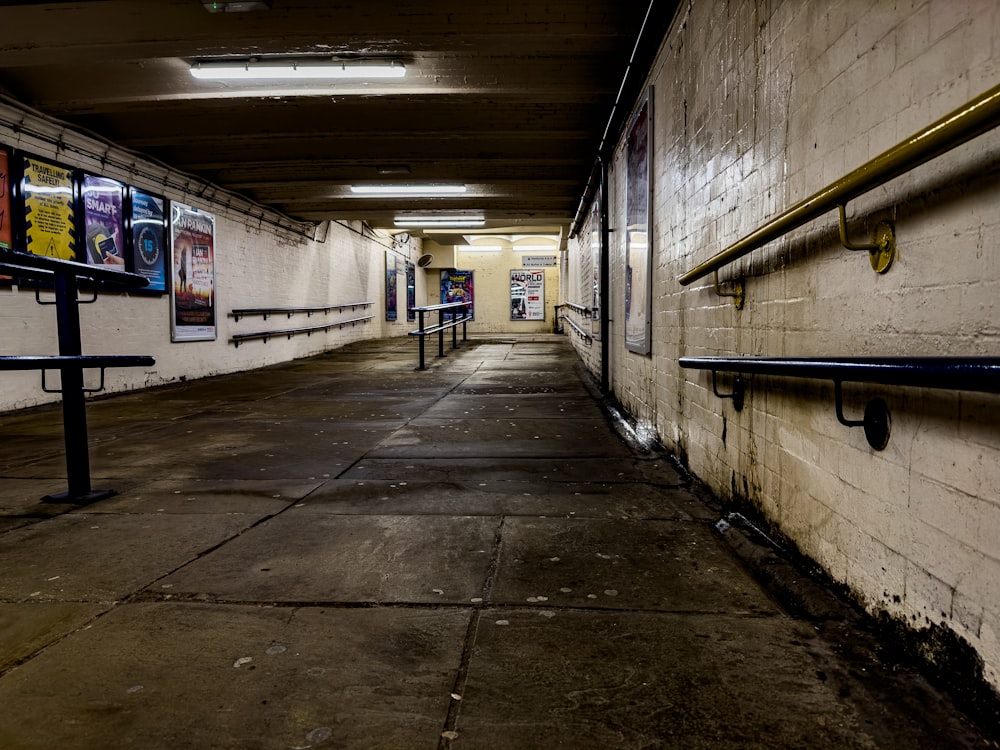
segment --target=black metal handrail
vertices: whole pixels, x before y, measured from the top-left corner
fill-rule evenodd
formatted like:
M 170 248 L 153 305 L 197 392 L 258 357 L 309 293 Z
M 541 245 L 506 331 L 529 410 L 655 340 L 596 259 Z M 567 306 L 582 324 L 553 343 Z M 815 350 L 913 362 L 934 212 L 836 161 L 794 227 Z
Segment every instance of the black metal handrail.
M 591 344 L 593 340 L 592 336 L 570 318 L 564 315 L 560 317 L 565 323 L 569 325 L 572 330 L 589 344 Z
M 471 302 L 456 302 L 411 308 L 418 316 L 418 329 L 408 332 L 408 335 L 418 337 L 419 347 L 419 362 L 417 370 L 425 370 L 425 338 L 434 333 L 438 333 L 439 357 L 445 357 L 443 338 L 444 330 L 452 329 L 452 348 L 458 348 L 457 335 L 457 327 L 460 323 L 462 327 L 462 341 L 467 341 L 467 322 L 473 319 Z M 425 314 L 438 311 L 438 323 L 429 326 L 425 326 Z M 450 314 L 450 319 L 445 319 L 446 314 Z M 458 313 L 459 308 L 463 310 L 462 315 Z
M 879 451 L 887 445 L 890 428 L 890 415 L 883 399 L 872 399 L 866 408 L 864 420 L 848 420 L 843 416 L 842 383 L 849 382 L 993 393 L 1000 393 L 1000 357 L 741 357 L 707 356 L 680 358 L 679 365 L 684 368 L 712 371 L 713 392 L 719 397 L 732 399 L 737 412 L 742 408 L 745 389 L 742 375 L 756 375 L 821 379 L 834 381 L 838 421 L 848 426 L 864 426 L 869 443 Z M 730 394 L 719 394 L 716 378 L 718 372 L 738 373 Z
M 241 317 L 261 315 L 266 319 L 270 316 L 283 314 L 290 318 L 294 314 L 304 313 L 310 317 L 314 314 L 321 313 L 325 314 L 335 310 L 341 310 L 349 308 L 353 310 L 359 307 L 367 307 L 373 305 L 373 301 L 365 301 L 333 305 L 319 306 L 264 307 L 256 308 L 245 308 L 233 309 L 229 314 L 238 322 Z
M 569 308 L 582 315 L 587 315 L 591 314 L 591 309 L 585 306 L 569 302 L 562 302 L 561 306 Z
M 1000 85 L 992 88 L 812 195 L 787 209 L 747 236 L 679 277 L 679 283 L 684 286 L 712 273 L 754 250 L 833 209 L 1000 125 Z
M 310 326 L 306 326 L 233 334 L 230 338 L 230 342 L 234 344 L 237 348 L 242 342 L 250 340 L 262 340 L 266 343 L 271 338 L 279 336 L 285 336 L 289 339 L 296 335 L 304 333 L 308 336 L 315 332 L 326 331 L 336 328 L 341 329 L 348 325 L 352 326 L 373 319 L 375 315 L 368 315 L 354 318 Z
M 113 490 L 93 490 L 91 484 L 85 401 L 86 393 L 103 389 L 105 367 L 149 366 L 155 363 L 154 357 L 142 355 L 82 355 L 79 304 L 79 285 L 82 280 L 114 285 L 126 289 L 139 289 L 148 285 L 148 279 L 136 274 L 77 262 L 0 249 L 0 270 L 21 277 L 52 283 L 55 295 L 59 356 L 11 355 L 0 357 L 0 370 L 40 370 L 42 374 L 42 387 L 45 392 L 61 392 L 68 487 L 67 492 L 48 495 L 42 500 L 73 503 L 86 503 L 114 494 Z M 85 388 L 83 373 L 85 368 L 98 368 L 101 372 L 101 382 L 98 388 Z M 60 369 L 61 381 L 59 389 L 49 389 L 45 382 L 45 371 Z M 36 300 L 42 302 L 37 289 Z

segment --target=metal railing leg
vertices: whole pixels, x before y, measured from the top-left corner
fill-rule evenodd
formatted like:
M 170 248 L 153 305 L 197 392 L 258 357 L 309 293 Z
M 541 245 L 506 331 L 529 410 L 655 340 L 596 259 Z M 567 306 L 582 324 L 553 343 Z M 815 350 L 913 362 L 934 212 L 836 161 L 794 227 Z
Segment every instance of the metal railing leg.
M 78 366 L 61 368 L 62 405 L 64 428 L 64 439 L 68 485 L 67 492 L 46 496 L 45 500 L 79 503 L 87 502 L 111 495 L 111 491 L 93 491 L 91 485 L 88 436 L 83 375 L 83 368 Z M 60 355 L 82 356 L 77 279 L 66 274 L 56 274 L 54 281 L 56 297 L 56 307 L 59 351 Z
M 419 328 L 420 334 L 418 335 L 419 343 L 419 363 L 418 370 L 422 370 L 426 369 L 425 364 L 425 345 L 424 322 L 424 311 L 418 311 L 419 319 Z

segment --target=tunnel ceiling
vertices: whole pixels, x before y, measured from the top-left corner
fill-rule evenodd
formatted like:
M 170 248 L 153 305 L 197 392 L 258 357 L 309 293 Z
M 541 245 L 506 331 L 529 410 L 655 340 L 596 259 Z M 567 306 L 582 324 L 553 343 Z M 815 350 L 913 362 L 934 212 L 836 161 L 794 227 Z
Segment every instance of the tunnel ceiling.
M 677 3 L 618 0 L 423 0 L 273 0 L 258 10 L 212 12 L 197 0 L 82 0 L 75 2 L 3 2 L 0 6 L 0 93 L 34 109 L 302 220 L 361 219 L 377 227 L 390 227 L 396 213 L 482 212 L 491 227 L 567 226 L 576 212 L 610 121 L 613 138 L 641 86 L 645 72 Z M 191 64 L 221 59 L 269 61 L 290 58 L 355 63 L 368 60 L 401 64 L 407 72 L 404 78 L 373 82 L 197 81 L 191 74 Z M 452 197 L 359 198 L 351 194 L 349 185 L 465 184 L 466 194 Z M 623 105 L 613 107 L 624 80 Z

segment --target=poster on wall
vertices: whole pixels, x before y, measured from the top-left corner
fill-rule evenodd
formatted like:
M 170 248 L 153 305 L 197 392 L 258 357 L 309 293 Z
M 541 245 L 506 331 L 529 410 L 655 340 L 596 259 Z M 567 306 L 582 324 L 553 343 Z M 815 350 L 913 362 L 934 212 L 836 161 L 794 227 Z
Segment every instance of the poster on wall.
M 600 186 L 590 207 L 587 233 L 584 237 L 589 237 L 590 249 L 592 256 L 592 314 L 591 333 L 596 340 L 601 338 L 601 322 L 600 317 L 602 292 L 601 287 L 602 233 L 601 213 L 602 197 Z
M 405 265 L 406 281 L 406 308 L 407 320 L 411 321 L 415 320 L 416 316 L 414 309 L 416 305 L 416 281 L 415 264 L 408 261 Z
M 76 195 L 72 169 L 26 156 L 22 160 L 21 194 L 23 207 L 25 249 L 30 253 L 65 260 L 78 260 L 75 225 L 76 209 Z
M 12 181 L 10 173 L 11 160 L 9 152 L 0 146 L 0 249 L 13 250 L 13 241 L 11 204 Z M 9 285 L 13 279 L 8 275 L 0 274 L 0 285 Z
M 163 293 L 167 292 L 166 279 L 166 227 L 165 198 L 130 187 L 130 226 L 132 238 L 132 255 L 131 260 L 133 272 L 146 278 L 150 282 L 144 291 Z
M 536 321 L 545 319 L 544 298 L 544 286 L 545 272 L 540 270 L 522 269 L 510 269 L 510 301 L 511 309 L 510 320 Z
M 396 321 L 398 316 L 397 308 L 398 298 L 397 279 L 396 258 L 394 253 L 386 251 L 386 284 L 385 319 L 388 321 Z
M 207 340 L 215 340 L 217 333 L 215 287 L 215 219 L 214 215 L 186 205 L 171 202 L 171 261 L 172 273 L 171 296 L 171 337 L 173 342 Z
M 101 265 L 113 270 L 126 271 L 126 251 L 124 217 L 125 186 L 117 181 L 103 177 L 88 174 L 84 174 L 81 181 L 82 234 L 86 251 L 85 262 L 92 265 Z
M 466 302 L 470 305 L 469 310 L 474 320 L 474 271 L 449 269 L 441 271 L 441 304 L 460 302 Z M 446 320 L 453 317 L 452 313 L 445 311 L 442 318 Z
M 0 148 L 0 249 L 13 250 L 13 243 L 11 200 L 10 154 L 6 149 Z
M 650 335 L 652 292 L 652 264 L 650 234 L 650 146 L 652 89 L 650 89 L 634 117 L 628 130 L 626 148 L 626 258 L 625 281 L 625 341 L 627 350 L 646 355 L 651 352 Z

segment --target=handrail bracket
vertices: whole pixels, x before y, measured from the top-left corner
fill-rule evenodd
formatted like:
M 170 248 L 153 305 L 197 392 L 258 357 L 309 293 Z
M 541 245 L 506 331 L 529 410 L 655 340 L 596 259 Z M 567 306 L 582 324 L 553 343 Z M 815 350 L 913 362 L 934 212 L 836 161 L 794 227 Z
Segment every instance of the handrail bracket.
M 878 221 L 872 234 L 872 242 L 863 244 L 851 242 L 847 236 L 847 229 L 846 208 L 844 203 L 838 204 L 839 218 L 840 240 L 842 244 L 846 249 L 854 251 L 867 251 L 872 269 L 880 274 L 886 273 L 894 262 L 896 246 L 894 226 L 889 220 Z
M 733 383 L 732 392 L 729 394 L 723 394 L 718 391 L 717 382 L 717 371 L 712 369 L 712 385 L 713 393 L 719 398 L 732 400 L 734 410 L 738 412 L 742 410 L 744 404 L 745 390 L 745 384 L 742 375 L 738 374 Z
M 835 389 L 835 405 L 837 418 L 840 423 L 849 427 L 863 426 L 867 440 L 873 449 L 880 451 L 885 449 L 889 440 L 891 429 L 891 416 L 886 402 L 881 398 L 871 399 L 866 406 L 863 420 L 849 420 L 845 418 L 843 408 L 842 381 L 834 381 Z
M 721 297 L 728 297 L 733 298 L 734 306 L 739 310 L 743 309 L 745 298 L 745 287 L 743 278 L 732 280 L 732 291 L 723 291 L 720 285 L 718 271 L 714 271 L 714 290 L 716 294 Z

